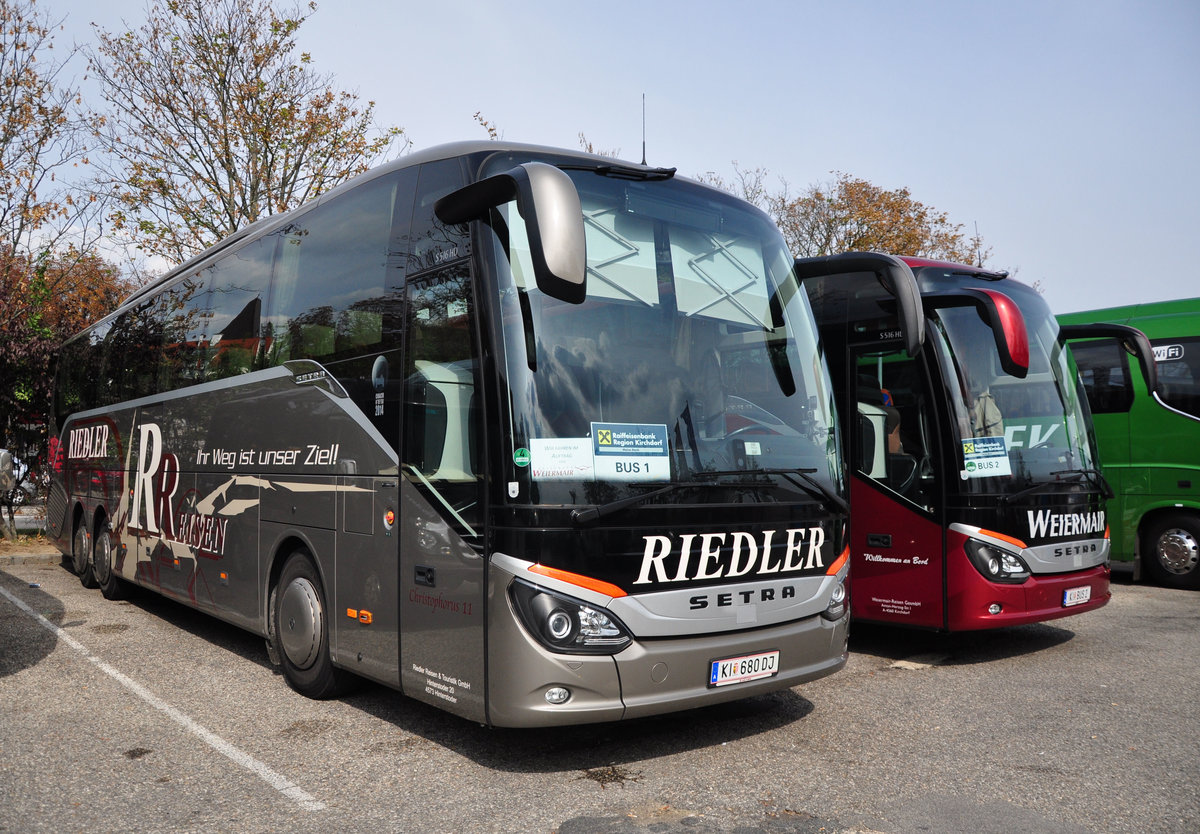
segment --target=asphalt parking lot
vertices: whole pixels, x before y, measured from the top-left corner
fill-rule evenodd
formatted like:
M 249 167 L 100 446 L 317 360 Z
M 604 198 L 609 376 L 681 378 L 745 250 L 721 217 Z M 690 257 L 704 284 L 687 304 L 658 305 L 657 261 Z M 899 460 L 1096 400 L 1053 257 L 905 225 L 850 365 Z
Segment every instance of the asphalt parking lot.
M 52 557 L 0 557 L 0 831 L 353 831 L 732 832 L 1192 832 L 1200 830 L 1200 668 L 1200 595 L 1115 580 L 1113 602 L 1097 612 L 1003 632 L 946 636 L 856 626 L 847 667 L 833 676 L 767 697 L 637 722 L 541 731 L 487 730 L 370 684 L 338 701 L 313 702 L 293 694 L 270 666 L 260 639 L 147 593 L 117 604 L 85 588 Z

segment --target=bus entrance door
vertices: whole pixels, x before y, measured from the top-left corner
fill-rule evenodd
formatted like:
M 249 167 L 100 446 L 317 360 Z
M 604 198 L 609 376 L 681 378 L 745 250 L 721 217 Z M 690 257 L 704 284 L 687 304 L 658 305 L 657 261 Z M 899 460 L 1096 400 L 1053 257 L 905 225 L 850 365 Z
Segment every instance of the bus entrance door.
M 856 375 L 851 413 L 855 415 L 851 428 L 851 612 L 856 619 L 932 628 L 944 628 L 944 546 L 942 525 L 937 514 L 943 502 L 934 439 L 936 418 L 923 360 L 911 358 L 901 350 L 884 351 L 873 347 L 856 350 L 851 363 Z

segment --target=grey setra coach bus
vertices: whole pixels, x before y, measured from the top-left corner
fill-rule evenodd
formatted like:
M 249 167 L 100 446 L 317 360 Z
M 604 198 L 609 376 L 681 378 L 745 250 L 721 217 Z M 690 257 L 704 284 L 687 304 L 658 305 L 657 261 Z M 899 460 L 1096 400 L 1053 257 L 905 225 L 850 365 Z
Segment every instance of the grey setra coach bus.
M 846 507 L 834 401 L 810 308 L 780 234 L 764 214 L 735 198 L 662 169 L 534 146 L 478 141 L 430 149 L 380 167 L 291 212 L 268 218 L 229 237 L 126 300 L 114 313 L 64 345 L 56 380 L 54 472 L 47 529 L 83 581 L 112 598 L 140 585 L 262 635 L 291 687 L 312 698 L 333 696 L 359 675 L 469 719 L 503 727 L 610 721 L 700 706 L 788 687 L 834 672 L 847 661 Z

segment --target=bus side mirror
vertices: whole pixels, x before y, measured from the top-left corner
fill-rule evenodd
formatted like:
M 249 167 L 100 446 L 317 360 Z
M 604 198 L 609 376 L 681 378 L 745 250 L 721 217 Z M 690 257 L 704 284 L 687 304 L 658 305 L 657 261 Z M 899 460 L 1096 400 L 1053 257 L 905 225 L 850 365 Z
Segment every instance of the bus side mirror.
M 795 270 L 799 280 L 837 275 L 844 276 L 847 291 L 852 291 L 856 279 L 873 276 L 897 304 L 897 317 L 907 353 L 914 358 L 920 351 L 925 339 L 925 324 L 920 291 L 913 273 L 907 264 L 892 255 L 874 252 L 845 252 L 837 255 L 795 259 Z
M 1091 324 L 1067 325 L 1060 326 L 1060 340 L 1064 342 L 1086 339 L 1109 338 L 1117 339 L 1128 353 L 1136 358 L 1139 363 L 1149 394 L 1153 395 L 1157 393 L 1157 367 L 1152 346 L 1143 332 L 1133 327 L 1112 323 L 1093 323 Z
M 570 303 L 582 303 L 586 294 L 586 240 L 581 205 L 577 190 L 568 175 L 556 167 L 544 163 L 528 162 L 502 173 L 468 185 L 443 197 L 435 203 L 434 211 L 440 221 L 450 224 L 466 223 L 493 208 L 514 199 L 528 231 L 529 243 L 538 289 L 551 297 Z
M 925 306 L 931 309 L 957 307 L 975 307 L 982 319 L 992 331 L 1002 368 L 1006 374 L 1021 379 L 1026 377 L 1029 369 L 1030 355 L 1028 333 L 1023 315 L 1014 301 L 1002 292 L 988 289 L 964 289 L 931 293 L 924 295 Z

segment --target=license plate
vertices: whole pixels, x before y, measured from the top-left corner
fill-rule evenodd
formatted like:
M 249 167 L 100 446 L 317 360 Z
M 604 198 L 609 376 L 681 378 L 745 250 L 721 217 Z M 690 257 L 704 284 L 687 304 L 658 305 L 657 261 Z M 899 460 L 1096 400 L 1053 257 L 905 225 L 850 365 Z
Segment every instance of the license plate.
M 1082 604 L 1090 601 L 1091 591 L 1091 586 L 1083 586 L 1065 590 L 1063 597 L 1063 606 L 1068 607 Z
M 711 661 L 709 687 L 716 687 L 745 682 L 775 676 L 779 670 L 779 651 L 771 651 L 720 660 Z

